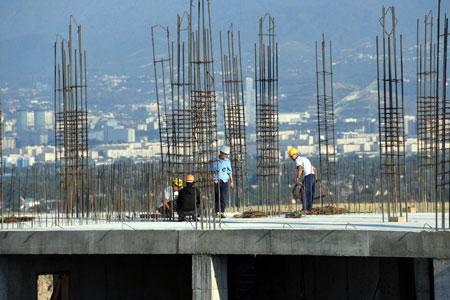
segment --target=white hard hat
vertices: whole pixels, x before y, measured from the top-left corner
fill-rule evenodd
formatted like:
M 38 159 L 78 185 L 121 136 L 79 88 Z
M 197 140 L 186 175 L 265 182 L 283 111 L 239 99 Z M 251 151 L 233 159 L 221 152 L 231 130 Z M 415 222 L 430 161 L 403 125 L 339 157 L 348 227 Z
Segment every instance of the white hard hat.
M 224 145 L 220 148 L 220 152 L 225 153 L 223 154 L 229 155 L 230 151 L 230 147 L 225 145 Z

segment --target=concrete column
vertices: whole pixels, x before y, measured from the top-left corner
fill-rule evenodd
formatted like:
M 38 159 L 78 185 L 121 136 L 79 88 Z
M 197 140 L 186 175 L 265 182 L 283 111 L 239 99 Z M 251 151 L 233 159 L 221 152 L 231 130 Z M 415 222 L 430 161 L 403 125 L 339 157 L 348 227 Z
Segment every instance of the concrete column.
M 416 294 L 416 300 L 431 300 L 431 292 L 430 267 L 430 260 L 426 258 L 414 258 L 414 275 Z
M 227 276 L 227 256 L 196 255 L 192 255 L 192 280 L 193 300 L 219 300 L 228 299 Z
M 440 259 L 434 259 L 433 262 L 434 284 L 434 291 L 436 300 L 450 300 L 450 260 Z

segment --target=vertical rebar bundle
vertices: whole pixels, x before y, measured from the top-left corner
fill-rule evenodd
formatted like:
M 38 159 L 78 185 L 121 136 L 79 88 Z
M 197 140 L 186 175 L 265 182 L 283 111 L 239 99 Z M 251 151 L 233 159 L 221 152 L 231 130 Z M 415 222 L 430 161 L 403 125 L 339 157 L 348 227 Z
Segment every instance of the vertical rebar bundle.
M 194 160 L 193 155 L 192 124 L 190 94 L 190 81 L 188 77 L 188 64 L 189 60 L 187 43 L 189 38 L 190 20 L 188 13 L 177 17 L 177 32 L 176 41 L 170 41 L 170 33 L 168 27 L 163 27 L 156 25 L 151 27 L 155 85 L 158 114 L 159 128 L 161 151 L 161 171 L 166 187 L 176 177 L 184 179 L 189 174 L 193 172 L 193 164 Z M 162 36 L 158 36 L 157 30 L 162 31 Z M 172 217 L 174 216 L 173 205 L 172 207 Z M 163 49 L 158 49 L 161 44 Z
M 318 128 L 319 155 L 320 171 L 320 179 L 324 188 L 324 194 L 320 194 L 320 202 L 323 207 L 323 197 L 328 204 L 336 204 L 338 201 L 336 163 L 336 148 L 335 129 L 334 110 L 333 87 L 332 43 L 329 40 L 329 56 L 327 62 L 327 48 L 324 33 L 322 36 L 320 56 L 318 52 L 318 42 L 315 43 L 316 73 L 317 112 Z
M 55 149 L 56 175 L 59 179 L 59 197 L 61 201 L 60 212 L 72 217 L 89 217 L 89 211 L 88 151 L 87 86 L 86 52 L 82 47 L 82 34 L 81 27 L 71 16 L 68 27 L 68 39 L 56 40 L 54 44 L 54 99 L 55 121 Z M 72 36 L 72 25 L 76 25 L 76 40 Z
M 213 171 L 213 166 L 214 160 L 217 155 L 217 118 L 214 65 L 211 24 L 211 5 L 209 0 L 197 0 L 197 7 L 193 6 L 195 0 L 191 0 L 190 11 L 189 16 L 191 20 L 194 16 L 194 9 L 197 9 L 197 20 L 196 29 L 191 23 L 189 34 L 189 69 L 191 112 L 194 149 L 194 172 L 197 184 L 201 191 L 201 225 L 203 229 L 205 219 L 208 228 L 215 227 L 215 211 Z
M 173 165 L 173 171 L 178 177 L 183 178 L 192 173 L 194 160 L 193 151 L 192 111 L 190 97 L 190 81 L 188 76 L 189 64 L 189 50 L 188 46 L 189 40 L 189 32 L 191 25 L 189 16 L 186 12 L 185 14 L 177 16 L 177 40 L 171 44 L 171 76 L 172 120 L 173 140 L 172 138 L 173 151 L 172 149 L 173 157 L 171 160 Z
M 172 73 L 171 69 L 170 44 L 170 36 L 168 27 L 163 27 L 156 25 L 151 27 L 152 45 L 154 74 L 155 90 L 158 114 L 158 126 L 160 142 L 161 168 L 161 173 L 165 179 L 166 185 L 168 185 L 174 176 L 171 160 L 173 157 L 172 152 L 173 154 L 173 123 L 171 91 L 171 85 L 170 78 Z M 161 50 L 157 45 L 163 44 Z M 162 36 L 157 35 L 161 33 Z
M 3 228 L 4 199 L 3 188 L 3 176 L 4 172 L 3 157 L 3 112 L 2 100 L 0 96 L 0 220 L 1 218 L 0 223 L 1 228 Z
M 237 32 L 237 39 L 232 24 L 227 33 L 227 48 L 223 51 L 222 36 L 220 36 L 221 59 L 222 73 L 223 101 L 225 132 L 225 139 L 230 147 L 230 152 L 234 178 L 236 183 L 235 188 L 231 191 L 230 204 L 238 208 L 248 205 L 248 199 L 246 191 L 247 185 L 247 152 L 245 128 L 245 123 L 243 79 L 241 53 L 240 32 Z M 237 48 L 235 50 L 235 42 Z
M 403 53 L 402 36 L 400 33 L 400 50 L 397 49 L 397 33 L 396 29 L 397 21 L 396 15 L 394 7 L 390 7 L 386 10 L 383 6 L 380 21 L 382 29 L 382 36 L 381 55 L 379 51 L 378 35 L 376 39 L 377 63 L 378 97 L 379 119 L 380 160 L 381 176 L 381 182 L 383 221 L 384 219 L 384 202 L 387 206 L 388 221 L 398 221 L 403 215 L 402 207 L 407 208 L 405 174 L 406 173 L 405 152 L 404 115 L 403 86 Z M 380 73 L 380 54 L 382 59 L 381 74 Z M 406 219 L 409 216 L 406 209 Z
M 440 34 L 440 1 L 438 1 L 438 26 L 437 35 L 438 39 L 437 43 L 438 47 L 437 53 L 438 69 L 436 83 L 437 90 L 442 88 L 442 95 L 437 99 L 436 112 L 436 123 L 437 121 L 436 131 L 436 202 L 440 201 L 441 229 L 450 228 L 450 98 L 447 91 L 448 57 L 448 38 L 449 34 L 447 13 L 445 14 L 443 23 L 444 27 L 443 34 Z M 443 40 L 442 61 L 439 60 L 439 47 L 441 37 Z M 436 229 L 438 229 L 438 205 L 435 205 L 436 209 Z M 439 63 L 442 64 L 442 78 L 439 82 Z M 446 205 L 449 205 L 448 216 L 448 228 L 446 225 Z
M 275 34 L 275 19 L 271 16 L 267 14 L 259 19 L 259 26 L 258 43 L 254 45 L 255 61 L 256 108 L 256 139 L 257 157 L 258 207 L 262 206 L 263 212 L 275 213 L 280 211 L 280 166 L 278 110 L 278 45 Z
M 437 74 L 436 70 L 437 64 L 436 60 L 437 50 L 436 44 L 433 40 L 433 17 L 431 11 L 424 17 L 423 36 L 423 43 L 420 42 L 420 19 L 417 20 L 417 116 L 417 126 L 418 154 L 419 166 L 422 174 L 419 178 L 420 192 L 420 201 L 427 203 L 434 202 L 436 196 L 435 191 L 435 184 L 436 162 L 435 158 L 436 146 L 436 131 L 437 121 L 435 117 L 435 106 L 437 105 L 436 84 Z

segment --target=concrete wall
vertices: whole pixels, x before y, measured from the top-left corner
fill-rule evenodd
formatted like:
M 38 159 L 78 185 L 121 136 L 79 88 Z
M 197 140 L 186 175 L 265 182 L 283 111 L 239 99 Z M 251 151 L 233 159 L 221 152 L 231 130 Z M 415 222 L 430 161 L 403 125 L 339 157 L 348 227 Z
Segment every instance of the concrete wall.
M 36 283 L 38 273 L 50 273 L 67 272 L 70 277 L 70 299 L 121 299 L 191 299 L 191 256 L 145 255 L 135 255 L 131 256 L 121 255 L 103 256 L 0 256 L 0 299 L 36 299 L 37 290 Z M 175 282 L 177 287 L 173 287 Z
M 220 256 L 202 255 L 48 255 L 8 255 L 0 257 L 0 299 L 35 299 L 37 274 L 67 272 L 70 277 L 70 299 L 259 299 L 416 299 L 421 300 L 434 299 L 432 259 L 356 257 L 296 256 L 259 256 L 237 255 Z M 448 262 L 439 262 L 439 269 L 442 287 L 438 287 L 437 294 L 442 295 L 449 284 L 444 282 L 448 275 Z
M 413 259 L 338 257 L 297 256 L 228 256 L 228 270 L 229 282 L 228 291 L 231 299 L 416 299 L 414 268 Z

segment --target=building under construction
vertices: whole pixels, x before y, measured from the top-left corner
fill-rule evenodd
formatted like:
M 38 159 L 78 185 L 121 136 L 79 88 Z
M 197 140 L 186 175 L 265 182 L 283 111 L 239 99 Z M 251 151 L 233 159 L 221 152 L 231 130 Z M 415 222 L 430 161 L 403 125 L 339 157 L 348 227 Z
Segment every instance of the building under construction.
M 256 87 L 256 171 L 254 184 L 247 181 L 247 146 L 243 94 L 243 61 L 239 31 L 230 26 L 220 48 L 225 134 L 225 143 L 230 145 L 236 184 L 231 203 L 245 212 L 216 221 L 213 165 L 218 146 L 216 89 L 211 4 L 208 0 L 191 0 L 188 11 L 177 16 L 176 31 L 158 25 L 151 27 L 155 88 L 159 122 L 161 159 L 140 161 L 120 160 L 100 165 L 88 164 L 87 115 L 87 65 L 80 24 L 71 16 L 67 38 L 58 36 L 54 46 L 54 85 L 56 165 L 36 164 L 31 167 L 8 166 L 5 170 L 0 159 L 0 201 L 1 215 L 0 252 L 0 299 L 354 299 L 447 299 L 450 294 L 450 212 L 450 102 L 447 91 L 448 17 L 442 17 L 439 0 L 437 18 L 427 15 L 417 34 L 417 95 L 420 165 L 405 157 L 404 82 L 403 36 L 397 32 L 397 15 L 394 7 L 383 8 L 379 22 L 382 34 L 376 38 L 380 156 L 372 158 L 340 157 L 337 165 L 334 111 L 332 51 L 324 36 L 316 46 L 316 86 L 320 174 L 325 187 L 320 195 L 333 211 L 316 210 L 314 215 L 293 211 L 287 194 L 279 190 L 292 181 L 292 162 L 280 164 L 278 111 L 278 46 L 274 18 L 268 14 L 259 19 L 258 40 L 254 47 L 254 67 Z M 193 173 L 203 196 L 197 211 L 201 220 L 174 221 L 174 207 L 167 218 L 156 210 L 164 190 L 173 180 Z M 407 197 L 420 193 L 419 213 L 414 213 Z M 247 201 L 246 190 L 256 191 L 255 203 Z M 354 193 L 339 194 L 339 182 Z M 0 125 L 0 155 L 2 143 L 3 121 Z

